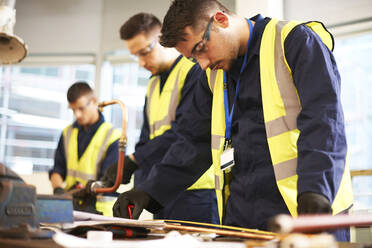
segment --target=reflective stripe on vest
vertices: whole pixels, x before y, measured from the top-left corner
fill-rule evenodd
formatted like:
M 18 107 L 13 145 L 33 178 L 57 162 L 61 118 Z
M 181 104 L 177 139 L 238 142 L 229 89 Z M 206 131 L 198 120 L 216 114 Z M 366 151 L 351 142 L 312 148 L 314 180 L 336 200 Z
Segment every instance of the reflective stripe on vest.
M 148 102 L 146 112 L 148 117 L 152 116 L 151 117 L 151 124 L 149 124 L 150 134 L 150 140 L 162 134 L 167 130 L 171 128 L 171 122 L 175 120 L 175 116 L 180 97 L 180 90 L 182 89 L 184 81 L 181 83 L 180 75 L 180 71 L 178 71 L 173 87 L 172 91 L 165 94 L 158 94 L 154 95 L 155 88 L 158 93 L 160 90 L 160 76 L 153 77 L 150 82 L 150 88 Z M 154 106 L 158 104 L 162 105 L 162 101 L 168 102 L 169 99 L 169 103 L 163 105 L 168 106 L 168 111 L 164 108 L 157 109 L 157 112 L 162 112 L 161 116 L 162 115 L 167 114 L 163 118 L 158 120 L 154 120 L 154 116 L 150 114 L 154 113 L 154 111 L 151 111 L 151 106 Z M 166 95 L 168 97 L 160 97 Z
M 209 86 L 213 94 L 211 124 L 211 148 L 212 154 L 213 168 L 215 176 L 215 187 L 217 199 L 218 210 L 220 219 L 220 223 L 222 223 L 223 210 L 224 206 L 224 198 L 223 194 L 224 180 L 224 172 L 220 168 L 220 157 L 223 151 L 224 142 L 225 138 L 225 120 L 223 86 L 223 70 L 214 71 L 207 69 L 206 73 L 207 75 Z
M 297 216 L 297 183 L 298 177 L 296 173 L 297 165 L 297 142 L 300 132 L 297 128 L 296 120 L 298 115 L 301 110 L 301 106 L 295 86 L 293 82 L 291 70 L 288 65 L 284 55 L 284 41 L 290 31 L 300 23 L 292 22 L 282 22 L 272 19 L 266 26 L 262 37 L 260 49 L 260 63 L 261 87 L 263 108 L 267 138 L 277 184 L 280 192 L 292 216 Z M 216 171 L 219 170 L 219 159 L 223 148 L 221 143 L 221 136 L 224 136 L 225 131 L 224 122 L 223 87 L 223 70 L 215 72 L 207 70 L 207 76 L 209 81 L 209 85 L 213 93 L 212 116 L 212 144 L 213 164 L 216 175 L 216 179 L 220 179 L 221 173 Z M 333 214 L 336 214 L 350 207 L 353 201 L 350 176 L 347 162 L 343 174 L 335 199 L 332 204 Z M 313 22 L 305 24 L 308 26 L 321 37 L 322 40 L 332 51 L 333 47 L 333 40 L 331 34 L 327 32 L 321 23 Z M 224 206 L 221 199 L 218 207 Z M 214 82 L 210 81 L 215 78 Z
M 149 124 L 150 134 L 150 139 L 152 139 L 163 134 L 163 133 L 171 128 L 171 122 L 175 120 L 176 110 L 180 100 L 183 87 L 187 76 L 190 70 L 195 64 L 183 56 L 174 67 L 170 73 L 165 83 L 161 92 L 160 91 L 160 77 L 156 76 L 152 77 L 148 86 L 147 95 L 147 103 L 146 112 Z M 212 167 L 211 167 L 191 186 L 187 190 L 198 189 L 214 189 L 214 175 Z
M 171 128 L 171 122 L 175 120 L 176 110 L 180 100 L 183 86 L 188 73 L 194 64 L 183 56 L 174 67 L 170 73 L 165 83 L 161 92 L 160 91 L 160 76 L 153 76 L 150 81 L 147 92 L 147 102 L 146 113 L 148 118 L 150 133 L 150 140 L 162 134 Z

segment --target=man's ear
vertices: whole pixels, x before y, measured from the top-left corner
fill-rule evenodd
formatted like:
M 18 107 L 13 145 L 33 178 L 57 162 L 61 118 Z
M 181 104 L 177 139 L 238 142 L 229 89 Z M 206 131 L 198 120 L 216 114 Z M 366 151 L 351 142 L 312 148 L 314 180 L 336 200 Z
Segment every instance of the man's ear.
M 213 17 L 214 22 L 214 26 L 215 25 L 219 26 L 223 28 L 227 28 L 229 25 L 229 18 L 227 14 L 221 11 L 219 11 L 215 13 Z
M 94 104 L 98 104 L 98 100 L 96 96 L 93 95 L 92 100 L 93 105 Z

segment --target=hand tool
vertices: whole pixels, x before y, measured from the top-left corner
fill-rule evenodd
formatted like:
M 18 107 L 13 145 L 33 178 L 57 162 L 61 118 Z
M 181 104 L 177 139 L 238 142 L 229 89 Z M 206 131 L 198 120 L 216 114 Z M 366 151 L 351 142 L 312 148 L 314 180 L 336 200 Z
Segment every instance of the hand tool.
M 134 206 L 133 204 L 129 204 L 128 207 L 128 213 L 129 219 L 132 219 L 132 213 Z
M 130 227 L 116 226 L 112 226 L 107 228 L 108 231 L 112 231 L 113 233 L 113 237 L 118 239 L 129 238 L 146 238 L 150 231 L 148 229 L 144 228 L 137 228 L 133 227 L 129 228 Z

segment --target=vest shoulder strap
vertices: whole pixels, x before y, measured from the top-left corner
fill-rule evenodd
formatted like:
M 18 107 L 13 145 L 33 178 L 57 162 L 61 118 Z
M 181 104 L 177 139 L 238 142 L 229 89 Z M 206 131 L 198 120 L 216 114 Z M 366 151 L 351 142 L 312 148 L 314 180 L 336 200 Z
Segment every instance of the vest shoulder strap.
M 208 68 L 206 71 L 207 78 L 208 82 L 208 85 L 213 95 L 214 91 L 214 87 L 215 85 L 217 80 L 223 80 L 223 71 L 222 69 L 216 70 L 212 70 Z
M 148 85 L 147 90 L 146 96 L 148 99 L 151 98 L 152 95 L 155 89 L 155 87 L 160 81 L 160 76 L 156 75 L 158 76 L 152 76 L 150 79 L 150 81 Z
M 64 128 L 62 135 L 63 135 L 64 149 L 66 161 L 67 161 L 68 157 L 68 151 L 69 143 L 71 135 L 73 128 L 74 128 L 72 124 L 70 124 L 70 125 Z

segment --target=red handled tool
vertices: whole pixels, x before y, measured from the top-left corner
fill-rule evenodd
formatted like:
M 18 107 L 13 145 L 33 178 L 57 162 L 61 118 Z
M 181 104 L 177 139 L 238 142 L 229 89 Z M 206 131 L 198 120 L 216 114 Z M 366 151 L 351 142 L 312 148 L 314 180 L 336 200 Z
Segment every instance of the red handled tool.
M 129 204 L 128 207 L 128 211 L 129 219 L 132 219 L 132 213 L 134 206 L 133 204 Z
M 112 226 L 107 228 L 107 230 L 111 231 L 113 234 L 114 238 L 120 239 L 131 238 L 142 238 L 147 237 L 150 231 L 149 229 L 138 227 L 131 227 L 115 226 Z

